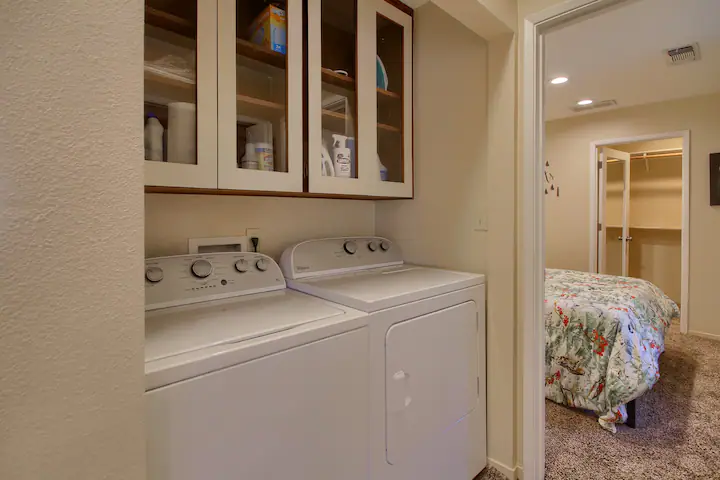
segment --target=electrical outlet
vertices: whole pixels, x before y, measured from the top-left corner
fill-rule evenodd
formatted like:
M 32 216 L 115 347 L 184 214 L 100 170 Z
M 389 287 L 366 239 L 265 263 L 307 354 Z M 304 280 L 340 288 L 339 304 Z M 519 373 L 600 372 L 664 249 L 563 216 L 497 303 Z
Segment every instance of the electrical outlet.
M 248 239 L 248 243 L 249 251 L 254 251 L 254 248 L 251 240 L 254 236 L 255 237 L 259 240 L 261 239 L 260 230 L 259 228 L 247 228 L 246 231 L 246 235 Z M 260 245 L 258 245 L 258 251 L 262 250 L 261 249 Z

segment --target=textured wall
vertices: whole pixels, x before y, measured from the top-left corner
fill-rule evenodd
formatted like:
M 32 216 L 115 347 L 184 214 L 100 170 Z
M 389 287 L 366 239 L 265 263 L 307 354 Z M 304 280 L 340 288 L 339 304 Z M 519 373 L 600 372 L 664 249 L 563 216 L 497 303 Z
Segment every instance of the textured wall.
M 0 151 L 0 264 L 4 268 L 0 280 L 0 479 L 144 479 L 143 378 L 142 173 L 142 2 L 109 0 L 75 1 L 3 0 L 0 4 L 0 52 L 1 78 Z
M 285 198 L 147 194 L 145 201 L 145 234 L 146 256 L 150 257 L 183 254 L 187 253 L 188 238 L 243 236 L 247 228 L 260 228 L 260 251 L 278 259 L 285 248 L 294 243 L 313 238 L 374 234 L 374 201 Z

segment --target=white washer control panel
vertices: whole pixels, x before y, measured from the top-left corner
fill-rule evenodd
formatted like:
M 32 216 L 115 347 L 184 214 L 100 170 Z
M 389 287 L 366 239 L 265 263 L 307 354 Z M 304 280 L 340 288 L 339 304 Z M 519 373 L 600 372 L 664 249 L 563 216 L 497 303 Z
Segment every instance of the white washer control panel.
M 228 253 L 198 254 L 146 259 L 145 265 L 145 298 L 146 310 L 153 310 L 168 307 L 283 289 L 287 286 L 278 264 L 272 258 L 258 253 L 238 252 Z
M 280 264 L 284 275 L 289 279 L 296 279 L 336 273 L 343 273 L 387 266 L 403 264 L 402 253 L 399 247 L 388 239 L 377 237 L 343 237 L 338 238 L 311 240 L 300 243 L 286 249 L 282 256 Z

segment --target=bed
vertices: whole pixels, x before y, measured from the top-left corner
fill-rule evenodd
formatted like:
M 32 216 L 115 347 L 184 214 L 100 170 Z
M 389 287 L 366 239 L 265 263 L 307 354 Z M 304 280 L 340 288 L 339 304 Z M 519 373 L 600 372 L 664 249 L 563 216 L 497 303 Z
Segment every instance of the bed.
M 566 270 L 547 269 L 545 276 L 545 302 L 544 317 L 546 328 L 546 363 L 545 394 L 547 399 L 569 406 L 594 411 L 599 417 L 599 423 L 604 428 L 615 433 L 617 424 L 628 421 L 628 403 L 634 416 L 634 400 L 652 388 L 659 378 L 659 358 L 664 349 L 665 334 L 673 318 L 680 316 L 678 306 L 657 287 L 646 280 Z

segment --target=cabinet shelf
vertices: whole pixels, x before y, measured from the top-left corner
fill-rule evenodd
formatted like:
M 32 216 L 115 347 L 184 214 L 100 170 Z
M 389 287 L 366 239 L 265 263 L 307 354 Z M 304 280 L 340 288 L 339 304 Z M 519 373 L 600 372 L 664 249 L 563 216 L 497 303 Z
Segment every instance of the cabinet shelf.
M 165 30 L 167 30 L 186 37 L 195 38 L 196 34 L 196 26 L 193 22 L 172 14 L 146 5 L 145 8 L 145 23 L 152 26 Z
M 181 35 L 186 37 L 195 38 L 196 34 L 196 27 L 194 23 L 188 20 L 161 10 L 147 6 L 145 8 L 145 20 L 146 24 Z M 238 38 L 236 41 L 237 45 L 237 54 L 279 68 L 285 68 L 286 64 L 286 55 L 274 51 L 260 46 L 246 40 Z
M 322 68 L 322 81 L 331 85 L 345 89 L 354 90 L 355 88 L 355 79 L 351 77 L 337 73 L 327 68 Z M 378 98 L 379 99 L 394 101 L 398 101 L 402 99 L 401 95 L 384 89 L 377 88 Z
M 286 55 L 257 45 L 245 40 L 239 38 L 236 40 L 237 48 L 237 54 L 275 67 L 285 69 L 287 60 Z
M 238 94 L 236 98 L 238 105 L 242 105 L 242 108 L 238 107 L 238 112 L 251 117 L 254 117 L 266 120 L 270 119 L 274 119 L 285 114 L 286 106 L 282 104 L 254 97 Z
M 146 66 L 144 72 L 144 79 L 150 82 L 162 84 L 166 86 L 184 89 L 194 89 L 196 84 L 194 80 L 177 75 L 167 74 L 150 68 Z
M 332 129 L 339 131 L 344 131 L 347 119 L 347 115 L 323 109 L 322 114 L 325 120 L 329 120 L 328 124 L 329 123 Z M 402 132 L 400 128 L 385 124 L 379 123 L 377 125 L 378 129 L 387 132 L 398 133 Z

